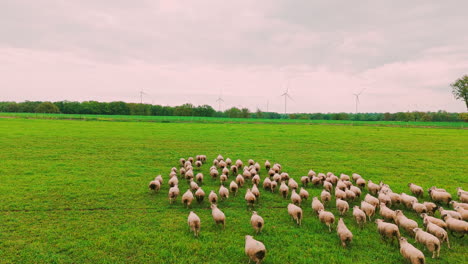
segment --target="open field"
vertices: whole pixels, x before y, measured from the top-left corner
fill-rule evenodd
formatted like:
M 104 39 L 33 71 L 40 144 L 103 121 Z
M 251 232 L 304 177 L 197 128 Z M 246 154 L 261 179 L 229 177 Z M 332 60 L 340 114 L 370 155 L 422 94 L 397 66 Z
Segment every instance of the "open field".
M 184 116 L 143 116 L 121 115 L 95 115 L 73 114 L 49 114 L 27 113 L 4 113 L 0 112 L 0 118 L 23 118 L 46 119 L 72 120 L 93 121 L 106 121 L 129 122 L 151 122 L 174 123 L 231 123 L 254 124 L 286 124 L 329 125 L 371 126 L 411 127 L 425 127 L 458 128 L 467 129 L 467 124 L 463 122 L 425 122 L 411 121 L 407 122 L 397 121 L 361 121 L 339 120 L 320 120 L 298 119 L 268 119 L 246 118 L 230 118 L 208 117 Z
M 262 164 L 266 159 L 283 164 L 283 170 L 297 180 L 311 169 L 317 172 L 351 173 L 356 172 L 376 182 L 383 180 L 396 192 L 409 192 L 406 184 L 411 181 L 426 188 L 434 185 L 448 189 L 456 198 L 455 187 L 468 188 L 468 131 L 460 129 L 363 126 L 255 124 L 130 122 L 112 122 L 7 118 L 0 118 L 0 263 L 247 263 L 248 259 L 244 253 L 244 236 L 250 234 L 265 244 L 268 251 L 265 263 L 405 263 L 399 252 L 398 246 L 381 242 L 374 223 L 367 223 L 364 229 L 360 231 L 349 211 L 344 221 L 355 236 L 351 248 L 341 248 L 335 229 L 330 234 L 327 227 L 319 222 L 310 207 L 311 198 L 303 204 L 304 218 L 302 227 L 295 226 L 287 213 L 286 206 L 290 201 L 262 190 L 260 202 L 256 209 L 265 220 L 265 230 L 256 236 L 249 222 L 251 213 L 247 210 L 244 199 L 245 186 L 238 195 L 218 204 L 227 216 L 226 231 L 214 225 L 207 201 L 200 205 L 194 203 L 191 208 L 200 216 L 202 223 L 200 238 L 194 238 L 187 226 L 188 209 L 183 208 L 180 198 L 189 186 L 182 179 L 179 185 L 181 193 L 176 203 L 169 205 L 167 198 L 168 187 L 167 182 L 170 168 L 178 165 L 178 158 L 206 154 L 210 163 L 218 154 L 246 162 L 250 157 Z M 427 263 L 468 263 L 468 238 L 450 236 L 451 250 L 443 243 L 439 259 L 433 260 L 421 244 L 415 245 L 425 253 Z M 210 190 L 218 190 L 219 183 L 207 177 L 210 164 L 205 164 L 201 170 L 205 175 L 204 191 L 208 194 Z M 148 184 L 158 173 L 163 175 L 164 183 L 160 192 L 155 194 L 148 190 Z M 310 186 L 307 189 L 312 197 L 320 194 L 322 188 Z M 406 215 L 422 224 L 415 213 L 404 209 Z M 328 208 L 338 216 L 333 199 Z M 264 178 L 267 172 L 262 168 L 260 175 Z

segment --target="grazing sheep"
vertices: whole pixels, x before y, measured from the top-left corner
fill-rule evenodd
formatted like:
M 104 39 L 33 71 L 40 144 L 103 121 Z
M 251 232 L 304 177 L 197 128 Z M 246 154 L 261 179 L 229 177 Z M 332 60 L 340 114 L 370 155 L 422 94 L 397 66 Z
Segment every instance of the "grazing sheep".
M 250 189 L 247 189 L 247 191 L 245 195 L 245 199 L 247 202 L 247 206 L 253 206 L 256 200 L 256 198 L 254 194 L 252 193 Z
M 345 181 L 350 181 L 350 176 L 342 173 L 341 175 L 340 173 L 340 180 Z
M 425 222 L 426 227 L 426 231 L 431 234 L 438 238 L 442 244 L 445 240 L 447 243 L 448 248 L 450 248 L 449 237 L 448 239 L 448 234 L 444 229 L 433 223 L 429 222 L 427 222 L 427 225 Z
M 210 176 L 213 178 L 211 179 L 216 179 L 219 175 L 219 173 L 217 169 L 213 169 L 211 170 L 210 171 Z
M 238 173 L 238 169 L 237 166 L 233 165 L 231 166 L 231 170 L 233 174 L 237 174 Z
M 310 181 L 308 176 L 302 176 L 301 178 L 301 182 L 303 186 L 307 187 L 307 186 L 309 182 Z
M 362 178 L 362 176 L 356 173 L 353 173 L 352 175 L 352 179 L 356 182 L 358 179 Z
M 416 242 L 423 244 L 431 253 L 432 251 L 432 258 L 439 257 L 440 255 L 440 242 L 438 238 L 431 234 L 422 230 L 421 228 L 414 228 L 413 230 L 415 234 L 415 238 Z
M 269 171 L 271 167 L 271 163 L 267 160 L 265 162 L 265 167 L 267 171 Z
M 442 220 L 441 219 L 430 216 L 427 214 L 424 213 L 420 215 L 423 219 L 424 226 L 425 225 L 429 222 L 434 224 L 444 229 L 447 229 L 447 224 Z
M 274 164 L 272 168 L 275 172 L 275 173 L 279 173 L 281 170 L 279 165 L 278 164 Z
M 447 214 L 448 215 L 444 215 L 443 218 L 447 225 L 448 231 L 449 229 L 453 236 L 454 232 L 463 234 L 460 236 L 462 237 L 468 233 L 468 222 L 461 220 L 456 219 Z
M 223 156 L 220 154 L 219 154 L 216 159 L 217 160 L 219 161 L 224 160 Z
M 283 197 L 284 198 L 286 199 L 289 192 L 289 188 L 288 187 L 285 183 L 286 182 L 282 181 L 279 189 L 280 192 Z
M 423 202 L 422 204 L 426 207 L 427 211 L 427 213 L 433 215 L 438 208 L 438 207 L 435 203 L 429 202 Z
M 226 183 L 228 179 L 228 176 L 224 174 L 223 173 L 220 177 L 220 182 L 223 186 L 224 184 L 225 183 Z
M 417 198 L 413 196 L 409 195 L 408 195 L 405 193 L 401 193 L 400 198 L 401 196 L 401 201 L 408 209 L 412 208 L 412 204 L 411 204 L 414 200 L 414 202 L 418 202 Z
M 324 181 L 323 184 L 324 189 L 328 191 L 329 192 L 331 192 L 332 188 L 333 190 L 333 185 L 329 182 L 328 181 Z
M 288 180 L 290 180 L 289 174 L 285 172 L 283 172 L 279 175 L 281 176 L 281 180 L 283 181 L 287 181 L 289 182 L 287 183 L 292 182 Z M 294 181 L 294 179 L 292 179 L 293 184 L 297 185 L 297 182 Z M 291 186 L 290 187 L 291 189 Z
M 322 209 L 318 211 L 319 219 L 321 222 L 326 224 L 329 228 L 329 232 L 331 232 L 331 225 L 334 223 L 335 219 L 334 215 L 330 212 L 326 211 Z
M 172 177 L 176 177 L 177 176 L 177 172 L 171 171 L 169 174 L 170 179 Z
M 180 175 L 183 176 L 185 176 L 186 170 L 185 168 L 180 168 L 179 172 L 180 170 Z
M 242 167 L 243 166 L 243 162 L 242 161 L 238 159 L 238 161 L 237 159 L 235 164 L 238 169 Z
M 374 216 L 375 212 L 375 207 L 371 204 L 365 201 L 361 201 L 361 208 L 365 213 L 368 216 L 369 220 L 370 221 L 371 221 L 371 217 Z
M 376 198 L 369 194 L 366 194 L 364 201 L 365 201 L 370 204 L 374 206 L 374 207 L 378 207 L 380 203 L 379 199 Z
M 336 187 L 336 188 L 341 190 L 344 191 L 347 189 L 347 185 L 341 180 L 338 180 Z
M 353 192 L 354 192 L 355 196 L 360 197 L 361 193 L 361 189 L 359 189 L 359 188 L 355 186 L 351 186 L 349 190 Z
M 371 194 L 376 195 L 377 193 L 381 188 L 381 186 L 372 182 L 371 180 L 368 180 L 367 185 L 368 190 Z
M 180 192 L 178 187 L 179 186 L 175 185 L 169 189 L 169 193 L 168 195 L 170 203 L 171 204 L 172 204 L 174 200 L 175 201 Z
M 185 179 L 190 180 L 194 178 L 194 174 L 192 170 L 190 169 L 191 170 L 187 170 L 185 174 Z
M 264 226 L 264 221 L 262 217 L 258 215 L 256 211 L 253 211 L 252 213 L 251 220 L 251 224 L 254 229 L 256 232 L 256 234 L 260 233 L 262 230 Z
M 201 226 L 201 221 L 199 217 L 192 211 L 190 211 L 188 218 L 188 225 L 190 229 L 190 230 L 194 232 L 194 236 L 198 238 L 200 230 Z
M 442 207 L 438 207 L 440 208 L 438 209 L 442 218 L 443 218 L 444 215 L 449 215 L 453 218 L 460 220 L 462 220 L 462 218 L 461 214 L 455 211 L 451 210 L 446 210 Z
M 192 165 L 192 162 L 189 160 L 187 160 L 184 165 L 184 167 L 187 171 Z
M 362 189 L 363 188 L 366 186 L 366 181 L 362 178 L 358 178 L 356 181 L 356 185 Z
M 414 236 L 414 228 L 417 228 L 418 226 L 417 222 L 416 222 L 413 220 L 406 217 L 401 210 L 395 210 L 395 216 L 394 220 L 395 224 L 396 224 L 401 227 L 405 230 L 412 236 Z
M 219 160 L 218 166 L 219 168 L 224 169 L 227 167 L 227 163 L 223 160 L 221 160 L 220 162 Z
M 159 182 L 161 181 L 155 180 L 154 180 L 150 182 L 149 185 L 149 189 L 154 191 L 156 192 L 160 190 L 161 183 Z
M 217 208 L 216 204 L 212 204 L 211 207 L 212 211 L 212 215 L 214 220 L 216 224 L 216 225 L 221 224 L 223 225 L 223 229 L 225 229 L 225 215 L 221 210 Z
M 348 189 L 346 189 L 345 192 L 346 196 L 346 200 L 350 201 L 354 201 L 356 198 L 356 194 L 352 191 Z
M 179 163 L 181 164 L 179 165 L 183 167 L 185 164 L 186 160 L 184 158 L 180 158 Z
M 193 164 L 194 162 L 194 158 L 192 157 L 190 157 L 186 160 L 189 162 Z
M 316 175 L 315 171 L 311 170 L 309 170 L 308 175 L 309 178 L 312 178 L 313 176 L 317 176 Z
M 355 219 L 360 228 L 362 229 L 364 224 L 366 223 L 366 214 L 358 207 L 360 206 L 354 206 L 353 209 L 353 216 Z
M 244 184 L 244 179 L 242 175 L 238 174 L 236 178 L 236 182 L 241 188 Z
M 352 242 L 352 240 L 353 236 L 351 232 L 346 226 L 342 218 L 339 218 L 338 224 L 337 227 L 337 233 L 341 241 L 342 246 L 345 247 L 346 247 L 346 243 L 348 243 Z
M 234 195 L 235 196 L 237 195 L 238 187 L 238 186 L 235 181 L 231 181 L 229 188 L 230 190 Z
M 451 194 L 447 192 L 439 191 L 433 189 L 429 189 L 429 194 L 431 198 L 434 202 L 444 203 L 448 205 L 452 199 Z
M 276 173 L 274 173 L 272 177 L 273 177 L 273 181 L 276 181 L 278 184 L 281 180 L 281 175 L 280 175 Z
M 208 198 L 211 204 L 216 204 L 218 201 L 218 197 L 216 193 L 212 190 L 211 191 L 208 197 Z
M 192 191 L 196 191 L 199 187 L 197 183 L 193 181 L 193 178 L 190 182 L 190 190 Z
M 249 264 L 251 259 L 253 261 L 257 264 L 261 263 L 261 262 L 265 257 L 266 253 L 266 249 L 263 243 L 259 241 L 254 239 L 252 236 L 246 234 L 245 239 L 246 239 L 245 246 L 245 253 L 249 258 Z
M 411 193 L 417 197 L 423 197 L 424 189 L 420 186 L 416 185 L 412 183 L 409 183 L 408 185 L 410 189 Z
M 199 203 L 203 202 L 205 194 L 205 192 L 201 189 L 203 188 L 198 188 L 196 192 L 195 191 L 195 196 L 198 203 Z
M 391 200 L 390 196 L 389 196 L 383 192 L 379 192 L 378 196 L 379 204 L 381 203 L 385 203 L 387 206 L 391 206 L 392 203 Z
M 392 192 L 388 192 L 387 194 L 390 198 L 391 199 L 391 203 L 394 205 L 402 203 L 401 202 L 401 198 L 399 194 Z
M 229 169 L 227 168 L 223 168 L 222 170 L 222 174 L 227 175 L 225 176 L 229 176 Z
M 232 164 L 232 160 L 229 158 L 228 157 L 225 161 L 227 165 L 227 166 L 231 166 Z
M 219 161 L 216 159 L 214 159 L 213 162 L 213 166 L 218 167 L 219 165 Z
M 155 177 L 155 181 L 159 181 L 159 182 L 162 186 L 163 182 L 163 179 L 161 175 L 159 175 Z
M 301 198 L 301 199 L 306 200 L 308 199 L 309 195 L 309 193 L 305 189 L 301 187 L 299 194 Z
M 326 182 L 330 184 L 332 186 L 333 186 L 331 182 L 326 181 L 322 181 L 324 180 L 320 177 L 314 176 L 312 176 L 311 181 L 313 185 L 319 185 Z M 331 191 L 331 188 L 330 189 Z
M 198 160 L 195 162 L 195 166 L 198 168 L 200 168 L 202 166 L 202 162 Z
M 221 184 L 218 192 L 222 200 L 224 200 L 228 198 L 229 198 L 229 190 L 225 187 L 222 185 Z
M 290 201 L 296 205 L 299 205 L 300 206 L 302 200 L 300 196 L 296 191 L 297 190 L 293 189 L 292 192 L 290 199 L 292 200 Z
M 182 197 L 182 201 L 185 207 L 189 208 L 194 198 L 194 197 L 191 190 L 189 188 L 183 195 Z
M 425 205 L 424 204 L 412 201 L 412 207 L 415 212 L 419 215 L 423 213 L 427 213 L 428 211 Z
M 259 184 L 261 180 L 259 175 L 255 175 L 252 179 L 252 183 L 258 185 Z
M 272 193 L 274 192 L 277 187 L 277 183 L 278 184 L 276 181 L 272 181 L 271 184 L 270 188 Z
M 329 192 L 326 190 L 322 190 L 321 194 L 320 198 L 321 196 L 321 198 L 322 203 L 329 203 L 327 202 L 331 201 L 331 196 L 330 192 Z
M 252 176 L 251 172 L 247 169 L 246 168 L 243 172 L 243 177 L 246 179 L 251 179 L 252 177 Z
M 425 264 L 425 258 L 423 253 L 408 242 L 406 238 L 402 237 L 399 238 L 400 246 L 400 252 L 404 258 L 408 260 L 413 264 Z
M 203 182 L 203 179 L 204 177 L 202 173 L 197 173 L 195 177 L 196 181 L 200 184 L 204 183 Z
M 393 243 L 393 239 L 397 239 L 397 242 L 400 237 L 400 233 L 397 225 L 390 223 L 385 222 L 381 219 L 377 219 L 376 218 L 375 223 L 377 223 L 377 229 L 382 239 L 389 238 L 390 238 L 392 245 Z
M 257 203 L 260 196 L 260 193 L 258 188 L 256 184 L 254 184 L 251 189 L 251 191 L 255 196 L 257 200 Z
M 335 198 L 338 199 L 344 199 L 342 200 L 346 199 L 347 195 L 346 197 L 346 192 L 343 191 L 338 188 L 335 188 Z
M 249 166 L 251 166 L 255 164 L 255 161 L 251 159 L 249 159 L 248 162 Z
M 464 208 L 462 209 L 468 210 L 468 203 L 462 203 L 454 201 L 451 201 L 450 203 L 452 206 L 452 208 L 459 207 Z
M 319 210 L 324 210 L 324 205 L 319 201 L 317 197 L 313 197 L 312 203 L 311 205 L 313 210 L 317 215 Z
M 268 173 L 269 177 L 274 177 L 272 176 L 276 174 L 274 170 L 273 169 L 270 169 L 269 171 L 268 169 Z
M 349 204 L 345 201 L 340 199 L 336 199 L 336 207 L 338 210 L 341 216 L 345 215 L 346 213 L 349 209 Z
M 459 206 L 458 206 L 454 208 L 456 209 L 455 210 L 461 215 L 462 220 L 467 221 L 468 221 L 468 210 L 465 209 Z
M 301 224 L 303 213 L 301 208 L 291 203 L 289 203 L 287 208 L 289 214 L 294 221 L 296 221 L 297 225 L 299 225 L 300 227 Z
M 271 190 L 271 182 L 270 178 L 266 177 L 263 182 L 263 188 L 266 190 Z
M 334 185 L 336 185 L 339 179 L 338 178 L 338 177 L 333 174 L 330 174 L 331 175 L 326 177 L 329 177 L 326 179 L 330 180 L 330 182 Z M 328 176 L 329 173 L 327 173 Z
M 254 165 L 254 167 L 258 174 L 259 170 L 260 172 L 261 167 L 259 163 L 257 161 Z
M 396 216 L 395 211 L 394 211 L 385 205 L 385 203 L 381 203 L 380 206 L 380 210 L 379 212 L 382 217 L 386 220 L 393 220 Z
M 459 200 L 464 203 L 468 203 L 468 192 L 465 191 L 461 192 L 460 191 L 458 192 Z

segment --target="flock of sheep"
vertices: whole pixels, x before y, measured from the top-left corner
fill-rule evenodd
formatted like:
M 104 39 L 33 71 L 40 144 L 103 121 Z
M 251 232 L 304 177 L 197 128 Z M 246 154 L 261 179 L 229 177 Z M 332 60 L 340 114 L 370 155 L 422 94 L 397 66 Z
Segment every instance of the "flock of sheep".
M 317 174 L 311 169 L 307 176 L 303 176 L 300 180 L 303 186 L 310 184 L 323 187 L 320 197 L 313 197 L 311 206 L 321 222 L 327 225 L 331 233 L 335 220 L 335 214 L 325 210 L 334 193 L 336 200 L 336 207 L 341 217 L 349 211 L 349 201 L 354 201 L 361 196 L 361 190 L 367 187 L 368 193 L 361 202 L 361 206 L 353 206 L 352 211 L 353 217 L 362 229 L 367 220 L 371 221 L 376 212 L 377 208 L 382 219 L 376 219 L 377 229 L 383 239 L 398 240 L 402 256 L 413 264 L 425 263 L 424 254 L 400 235 L 400 228 L 414 238 L 416 242 L 423 244 L 432 254 L 432 258 L 439 257 L 441 243 L 446 242 L 450 249 L 448 231 L 462 235 L 468 234 L 468 192 L 457 187 L 458 202 L 453 200 L 450 194 L 446 190 L 435 187 L 431 187 L 428 192 L 432 202 L 419 203 L 417 197 L 422 197 L 424 192 L 423 188 L 412 183 L 408 184 L 410 190 L 413 195 L 394 193 L 388 185 L 381 182 L 377 184 L 370 180 L 366 181 L 360 175 L 355 173 L 350 176 L 343 174 L 339 177 L 330 172 Z M 208 196 L 208 200 L 211 204 L 212 215 L 216 224 L 225 227 L 226 218 L 223 212 L 217 207 L 218 199 L 228 199 L 230 194 L 236 195 L 239 189 L 243 187 L 247 180 L 251 181 L 252 187 L 248 188 L 244 198 L 248 207 L 254 207 L 260 196 L 259 186 L 261 182 L 260 174 L 261 164 L 250 159 L 245 167 L 241 159 L 233 163 L 230 158 L 225 159 L 219 154 L 210 169 L 210 177 L 220 180 L 221 184 L 218 193 L 211 191 Z M 297 225 L 301 225 L 303 215 L 303 210 L 300 206 L 303 201 L 308 199 L 309 193 L 303 188 L 287 173 L 282 171 L 282 167 L 279 163 L 272 164 L 267 160 L 264 165 L 269 175 L 263 179 L 262 185 L 265 190 L 275 192 L 279 184 L 278 192 L 286 199 L 290 193 L 291 202 L 287 207 L 287 211 Z M 171 204 L 176 200 L 180 193 L 178 175 L 188 181 L 189 187 L 182 197 L 183 203 L 188 209 L 195 198 L 200 203 L 205 199 L 205 193 L 200 186 L 204 180 L 204 176 L 201 172 L 194 175 L 194 166 L 199 168 L 207 162 L 206 155 L 197 155 L 196 158 L 180 159 L 180 168 L 172 168 L 169 177 L 168 183 L 170 187 L 168 196 Z M 263 260 L 266 254 L 265 244 L 248 235 L 245 238 L 245 253 L 252 261 L 259 263 Z M 342 218 L 339 218 L 336 230 L 343 248 L 353 240 L 353 234 L 346 226 Z M 399 203 L 414 211 L 423 218 L 425 231 L 418 226 L 417 222 L 405 216 L 401 210 L 390 209 Z M 188 217 L 188 226 L 195 236 L 199 235 L 201 224 L 200 218 L 191 210 Z M 257 234 L 264 228 L 264 219 L 253 210 L 251 218 L 251 224 Z M 159 191 L 163 182 L 163 176 L 159 175 L 149 183 L 150 190 Z M 229 184 L 229 189 L 225 187 L 230 175 L 238 175 Z M 455 210 L 446 210 L 441 205 L 452 205 Z M 440 212 L 441 219 L 434 216 L 436 210 Z

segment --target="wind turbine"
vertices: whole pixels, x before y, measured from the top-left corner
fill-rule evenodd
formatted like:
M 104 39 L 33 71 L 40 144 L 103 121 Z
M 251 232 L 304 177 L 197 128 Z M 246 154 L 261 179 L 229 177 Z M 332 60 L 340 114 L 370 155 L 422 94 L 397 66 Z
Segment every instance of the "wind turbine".
M 224 101 L 221 96 L 221 94 L 216 101 L 217 103 L 218 101 L 218 109 L 219 113 L 221 110 L 221 102 L 225 102 Z
M 286 114 L 287 110 L 287 100 L 288 98 L 294 101 L 292 97 L 289 94 L 289 79 L 288 81 L 287 87 L 286 91 L 280 96 L 284 96 L 285 102 L 285 109 L 284 113 Z
M 143 95 L 148 95 L 148 96 L 150 95 L 144 92 L 142 91 L 144 90 L 140 90 L 139 94 L 140 92 L 140 104 L 142 104 L 142 101 Z
M 360 103 L 359 98 L 359 97 L 363 92 L 365 89 L 365 88 L 362 90 L 360 90 L 362 91 L 356 94 L 354 93 L 353 95 L 355 96 L 356 108 L 356 115 L 358 112 L 358 104 Z

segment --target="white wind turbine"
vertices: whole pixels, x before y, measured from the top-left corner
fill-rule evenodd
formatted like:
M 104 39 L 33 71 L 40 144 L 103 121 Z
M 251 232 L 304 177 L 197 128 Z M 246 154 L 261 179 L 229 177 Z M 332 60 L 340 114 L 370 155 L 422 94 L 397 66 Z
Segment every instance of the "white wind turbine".
M 142 100 L 144 94 L 145 95 L 149 96 L 150 95 L 146 93 L 142 90 L 140 90 L 139 94 L 140 92 L 140 104 L 142 104 Z
M 224 102 L 224 99 L 223 101 L 221 94 L 216 101 L 217 103 L 218 101 L 218 110 L 220 113 L 221 109 L 221 102 Z
M 287 100 L 288 98 L 292 100 L 293 102 L 294 100 L 289 94 L 289 89 L 290 79 L 288 79 L 286 90 L 281 96 L 284 96 L 285 101 L 284 106 L 285 104 L 284 108 L 285 108 L 284 112 L 286 115 L 287 111 Z
M 355 101 L 356 107 L 355 105 L 356 110 L 355 110 L 357 114 L 358 112 L 358 106 L 360 102 L 359 100 L 359 96 L 362 94 L 365 89 L 365 88 L 362 90 L 360 90 L 362 91 L 356 94 L 354 92 L 353 94 L 355 97 Z

